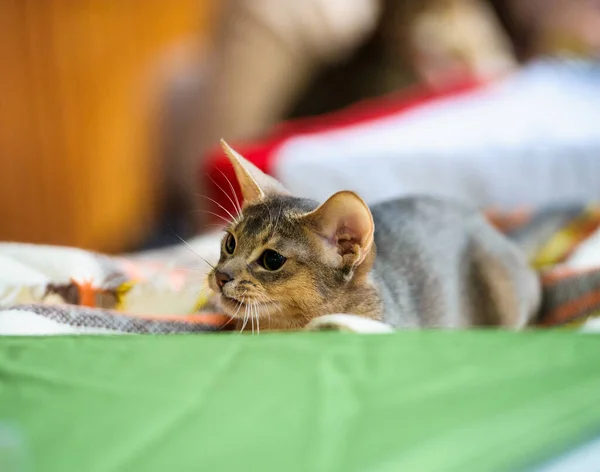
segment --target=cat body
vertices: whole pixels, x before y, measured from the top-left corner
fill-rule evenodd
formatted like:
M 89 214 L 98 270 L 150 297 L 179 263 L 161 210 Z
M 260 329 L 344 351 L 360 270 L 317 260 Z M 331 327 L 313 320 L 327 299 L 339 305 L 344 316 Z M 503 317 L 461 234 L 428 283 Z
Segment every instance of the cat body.
M 539 304 L 540 288 L 538 276 L 528 265 L 524 255 L 507 239 L 493 228 L 478 212 L 456 203 L 428 197 L 403 198 L 378 204 L 370 208 L 352 191 L 338 192 L 323 203 L 292 196 L 274 179 L 264 174 L 223 142 L 226 152 L 234 166 L 244 199 L 244 205 L 226 230 L 219 261 L 209 276 L 209 285 L 219 295 L 223 310 L 237 320 L 238 328 L 281 330 L 301 329 L 316 317 L 334 313 L 348 313 L 386 322 L 396 327 L 409 328 L 429 327 L 452 328 L 483 326 L 523 327 L 536 315 Z
M 385 202 L 371 208 L 375 224 L 375 241 L 377 255 L 372 272 L 372 278 L 384 306 L 383 320 L 396 327 L 434 327 L 455 328 L 473 326 L 498 326 L 523 327 L 536 315 L 539 304 L 540 292 L 539 278 L 518 248 L 489 224 L 479 212 L 457 203 L 428 197 L 411 197 Z

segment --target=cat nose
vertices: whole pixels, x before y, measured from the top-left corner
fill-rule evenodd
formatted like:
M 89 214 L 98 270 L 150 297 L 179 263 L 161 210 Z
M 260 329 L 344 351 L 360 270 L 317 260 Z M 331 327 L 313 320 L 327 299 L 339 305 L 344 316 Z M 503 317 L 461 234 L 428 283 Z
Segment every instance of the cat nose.
M 225 284 L 233 280 L 229 275 L 223 272 L 217 271 L 215 274 L 217 286 L 222 289 Z

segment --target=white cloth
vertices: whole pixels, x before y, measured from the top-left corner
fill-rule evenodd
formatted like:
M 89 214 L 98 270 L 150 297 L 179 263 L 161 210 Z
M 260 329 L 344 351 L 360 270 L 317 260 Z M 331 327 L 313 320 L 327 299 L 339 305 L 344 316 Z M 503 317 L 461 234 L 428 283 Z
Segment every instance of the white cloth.
M 600 66 L 586 63 L 543 62 L 531 65 L 504 81 L 464 95 L 439 100 L 399 114 L 331 131 L 293 137 L 280 148 L 274 158 L 275 174 L 292 193 L 323 200 L 340 189 L 353 189 L 370 203 L 410 194 L 421 193 L 457 198 L 481 207 L 497 206 L 506 209 L 527 205 L 538 206 L 567 201 L 600 201 Z

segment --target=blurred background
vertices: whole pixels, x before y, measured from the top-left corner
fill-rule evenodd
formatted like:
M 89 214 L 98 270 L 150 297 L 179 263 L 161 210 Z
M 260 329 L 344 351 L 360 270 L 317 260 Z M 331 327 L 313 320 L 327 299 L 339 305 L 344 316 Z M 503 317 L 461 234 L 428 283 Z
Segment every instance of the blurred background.
M 164 196 L 164 178 L 161 167 L 161 100 L 169 82 L 177 79 L 179 67 L 194 59 L 195 52 L 187 51 L 205 44 L 215 18 L 214 1 L 204 0 L 144 1 L 0 0 L 0 7 L 0 184 L 0 240 L 71 245 L 111 252 L 134 248 L 146 240 L 159 219 Z
M 511 77 L 533 60 L 546 57 L 575 57 L 594 62 L 600 50 L 600 1 L 594 0 L 313 0 L 294 2 L 275 0 L 101 0 L 0 0 L 0 240 L 67 245 L 114 253 L 172 243 L 172 232 L 187 237 L 207 229 L 205 188 L 202 169 L 221 136 L 233 143 L 261 142 L 280 121 L 328 114 L 356 103 L 417 87 L 435 93 L 467 82 L 488 83 Z

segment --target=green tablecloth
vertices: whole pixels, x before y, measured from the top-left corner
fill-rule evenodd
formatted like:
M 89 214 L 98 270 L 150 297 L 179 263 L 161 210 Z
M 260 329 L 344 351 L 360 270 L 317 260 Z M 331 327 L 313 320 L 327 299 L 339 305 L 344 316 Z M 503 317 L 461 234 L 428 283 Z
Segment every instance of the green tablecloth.
M 535 465 L 584 443 L 600 433 L 600 337 L 561 332 L 517 333 L 491 332 L 404 332 L 391 335 L 363 336 L 337 333 L 236 335 L 15 338 L 0 338 L 0 470 L 76 472 L 141 471 L 431 471 L 512 470 Z

